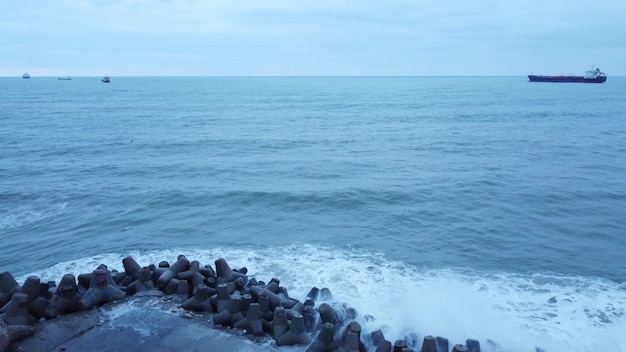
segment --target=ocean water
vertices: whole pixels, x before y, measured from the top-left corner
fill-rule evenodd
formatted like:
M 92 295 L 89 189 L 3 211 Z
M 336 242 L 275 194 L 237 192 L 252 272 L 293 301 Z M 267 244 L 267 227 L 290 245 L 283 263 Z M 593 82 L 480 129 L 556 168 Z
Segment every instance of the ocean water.
M 311 286 L 330 288 L 335 299 L 356 308 L 365 333 L 381 328 L 389 341 L 411 336 L 439 335 L 449 338 L 452 345 L 475 337 L 486 351 L 605 351 L 626 351 L 626 77 L 610 77 L 605 84 L 565 84 L 529 83 L 525 77 L 113 77 L 109 85 L 94 77 L 79 77 L 69 81 L 37 77 L 30 79 L 0 77 L 0 271 L 10 271 L 19 281 L 32 274 L 58 282 L 63 274 L 91 272 L 100 262 L 122 270 L 121 259 L 130 254 L 142 265 L 175 259 L 180 253 L 209 265 L 222 256 L 234 267 L 246 266 L 257 279 L 279 278 L 292 297 L 303 299 Z

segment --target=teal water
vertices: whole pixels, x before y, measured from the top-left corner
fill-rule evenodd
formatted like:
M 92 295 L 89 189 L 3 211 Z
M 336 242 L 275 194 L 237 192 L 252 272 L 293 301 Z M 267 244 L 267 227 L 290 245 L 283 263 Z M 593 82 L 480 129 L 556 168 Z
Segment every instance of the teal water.
M 626 221 L 626 78 L 612 77 L 602 85 L 529 83 L 524 77 L 285 77 L 244 78 L 214 77 L 113 77 L 109 85 L 96 78 L 79 77 L 69 81 L 35 77 L 29 80 L 0 77 L 0 270 L 19 276 L 35 273 L 56 281 L 68 270 L 87 272 L 104 259 L 118 263 L 129 253 L 146 263 L 169 259 L 190 252 L 210 263 L 220 255 L 265 277 L 276 276 L 302 297 L 312 285 L 327 287 L 377 320 L 363 323 L 366 329 L 383 328 L 392 339 L 413 330 L 419 334 L 496 340 L 508 351 L 532 351 L 535 345 L 550 351 L 583 350 L 625 350 L 626 304 Z

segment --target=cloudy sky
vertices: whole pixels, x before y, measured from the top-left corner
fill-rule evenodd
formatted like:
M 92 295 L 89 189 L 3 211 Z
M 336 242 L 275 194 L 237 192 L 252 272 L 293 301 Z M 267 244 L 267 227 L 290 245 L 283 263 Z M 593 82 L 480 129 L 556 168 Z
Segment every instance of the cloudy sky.
M 511 75 L 571 73 L 581 74 L 595 64 L 609 75 L 626 75 L 626 1 L 621 0 L 337 0 L 16 0 L 4 0 L 0 6 L 0 76 L 18 76 L 27 71 L 34 76 L 100 76 L 106 73 L 112 76 L 145 75 L 440 75 Z

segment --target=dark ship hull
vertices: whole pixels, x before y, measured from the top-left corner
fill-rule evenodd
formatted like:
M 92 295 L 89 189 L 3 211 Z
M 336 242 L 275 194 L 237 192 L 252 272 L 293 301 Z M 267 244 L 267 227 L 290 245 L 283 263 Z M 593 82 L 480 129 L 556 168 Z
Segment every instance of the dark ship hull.
M 529 81 L 532 82 L 544 82 L 567 83 L 604 83 L 608 77 L 605 76 L 588 77 L 580 76 L 555 76 L 533 75 L 528 75 Z

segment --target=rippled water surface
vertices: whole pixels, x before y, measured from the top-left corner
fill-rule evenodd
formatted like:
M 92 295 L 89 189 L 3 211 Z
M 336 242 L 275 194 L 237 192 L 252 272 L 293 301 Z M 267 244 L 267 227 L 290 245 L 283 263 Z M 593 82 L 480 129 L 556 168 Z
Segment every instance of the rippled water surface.
M 109 85 L 96 78 L 79 77 L 69 81 L 35 77 L 30 80 L 0 77 L 0 270 L 20 275 L 68 270 L 68 263 L 92 263 L 93 258 L 117 258 L 131 253 L 147 261 L 182 251 L 228 255 L 246 265 L 289 276 L 296 292 L 309 290 L 304 274 L 315 276 L 322 286 L 336 285 L 350 301 L 363 302 L 363 307 L 393 305 L 391 289 L 399 280 L 434 308 L 415 307 L 416 311 L 405 319 L 391 312 L 381 311 L 391 332 L 401 335 L 404 327 L 421 328 L 420 333 L 495 339 L 512 351 L 523 345 L 555 346 L 545 351 L 558 351 L 565 343 L 591 351 L 600 342 L 617 351 L 626 350 L 626 340 L 617 332 L 626 326 L 626 113 L 626 79 L 612 76 L 605 84 L 568 84 L 528 83 L 524 77 L 359 77 L 203 78 L 113 77 Z M 506 324 L 469 323 L 456 327 L 448 317 L 456 312 L 486 316 Z M 335 272 L 315 271 L 332 262 Z M 445 291 L 463 292 L 463 300 Z M 371 290 L 382 281 L 385 289 Z

